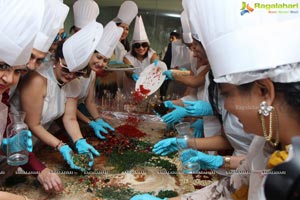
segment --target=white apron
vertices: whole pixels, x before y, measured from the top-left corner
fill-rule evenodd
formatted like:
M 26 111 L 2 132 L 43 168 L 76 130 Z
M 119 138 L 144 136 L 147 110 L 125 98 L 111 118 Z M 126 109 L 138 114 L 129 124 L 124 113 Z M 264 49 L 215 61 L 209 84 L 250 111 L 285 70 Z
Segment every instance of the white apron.
M 147 57 L 142 60 L 144 61 L 139 61 L 136 57 L 132 56 L 130 52 L 128 52 L 125 56 L 135 68 L 134 73 L 135 73 L 139 75 L 145 68 L 151 64 L 151 59 L 154 53 L 157 53 L 153 50 L 151 48 L 148 52 L 148 56 Z
M 53 121 L 63 115 L 65 111 L 66 97 L 70 97 L 77 98 L 81 90 L 81 85 L 78 79 L 75 79 L 60 88 L 54 74 L 52 67 L 45 66 L 41 66 L 36 70 L 39 74 L 47 79 L 47 93 L 44 99 L 43 107 L 41 115 L 41 125 L 46 129 L 48 129 Z M 18 88 L 17 90 L 12 98 L 11 103 L 11 107 L 12 111 L 16 111 L 20 110 L 19 93 Z

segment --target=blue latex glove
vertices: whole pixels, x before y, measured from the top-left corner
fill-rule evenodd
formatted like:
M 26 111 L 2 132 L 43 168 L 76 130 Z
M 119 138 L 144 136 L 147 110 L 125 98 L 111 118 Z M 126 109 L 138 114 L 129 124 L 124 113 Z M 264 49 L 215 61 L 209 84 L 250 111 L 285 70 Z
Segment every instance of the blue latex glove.
M 155 61 L 154 59 L 154 66 L 158 66 L 159 62 L 160 61 L 156 59 Z
M 89 154 L 90 158 L 91 161 L 90 161 L 88 165 L 90 166 L 88 167 L 92 167 L 94 162 L 93 154 L 97 156 L 100 156 L 100 153 L 91 145 L 86 142 L 86 139 L 83 139 L 83 138 L 76 141 L 75 146 L 77 150 L 78 153 L 81 154 Z
M 153 148 L 152 150 L 155 154 L 159 155 L 163 155 L 164 156 L 170 153 L 175 152 L 179 150 L 179 147 L 183 148 L 187 148 L 187 139 L 179 138 L 168 138 L 163 140 L 162 140 L 156 143 Z
M 192 162 L 192 163 L 196 162 L 200 163 L 201 170 L 202 169 L 216 169 L 220 168 L 223 164 L 223 157 L 218 155 L 217 156 L 213 155 L 209 155 L 192 149 L 188 149 L 188 150 L 183 151 L 180 156 L 180 160 L 183 162 Z M 190 154 L 195 154 L 195 156 L 191 157 L 189 155 Z M 189 157 L 191 158 L 188 159 L 186 158 Z
M 59 150 L 62 155 L 64 159 L 69 165 L 72 169 L 83 171 L 84 171 L 86 170 L 74 164 L 72 157 L 73 153 L 72 149 L 69 147 L 70 146 L 66 144 L 62 146 L 59 149 Z
M 186 109 L 183 107 L 179 106 L 175 106 L 175 109 L 171 112 L 163 116 L 162 118 L 165 123 L 169 124 L 178 122 L 183 118 L 188 115 Z
M 110 131 L 114 131 L 114 128 L 112 127 L 107 123 L 101 119 L 96 120 L 98 121 L 90 121 L 89 126 L 92 127 L 97 137 L 101 139 L 105 139 L 105 137 L 100 133 L 102 132 L 106 134 L 109 132 L 106 129 L 106 128 L 112 130 Z
M 172 71 L 171 70 L 167 70 L 165 71 L 161 74 L 166 76 L 166 80 L 174 80 L 174 77 L 172 75 Z
M 28 130 L 22 130 L 21 132 L 17 134 L 10 138 L 3 138 L 1 146 L 3 152 L 7 153 L 7 145 L 10 144 L 11 152 L 18 152 L 24 149 L 23 147 L 25 146 L 28 152 L 32 152 L 33 148 L 32 141 L 32 135 L 30 131 Z M 23 144 L 19 145 L 13 145 L 19 143 L 19 139 Z
M 141 194 L 133 196 L 130 200 L 169 200 L 166 198 L 162 199 L 149 194 Z
M 200 100 L 196 101 L 190 101 L 184 100 L 183 103 L 187 105 L 186 108 L 188 115 L 193 116 L 210 116 L 214 114 L 212 108 L 211 104 L 209 102 Z
M 173 103 L 171 100 L 167 100 L 169 101 L 164 101 L 164 106 L 171 109 L 174 109 L 176 105 L 174 104 Z
M 132 78 L 135 82 L 139 79 L 139 75 L 135 73 L 134 72 L 131 76 Z
M 203 120 L 201 119 L 199 119 L 195 121 L 191 126 L 193 129 L 194 127 L 194 137 L 197 138 L 202 138 L 203 136 Z

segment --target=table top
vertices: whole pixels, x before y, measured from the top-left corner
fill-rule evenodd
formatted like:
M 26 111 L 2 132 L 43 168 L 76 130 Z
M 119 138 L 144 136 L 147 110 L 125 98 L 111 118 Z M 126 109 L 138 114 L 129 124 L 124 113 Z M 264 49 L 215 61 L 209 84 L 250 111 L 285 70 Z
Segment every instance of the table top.
M 44 147 L 36 153 L 37 157 L 47 165 L 50 169 L 59 174 L 65 186 L 65 190 L 61 193 L 46 193 L 37 183 L 36 178 L 21 173 L 16 176 L 26 176 L 26 180 L 16 185 L 8 187 L 3 187 L 2 189 L 18 193 L 24 194 L 31 198 L 38 199 L 57 199 L 61 200 L 68 199 L 119 199 L 120 197 L 125 200 L 130 198 L 133 194 L 146 192 L 156 195 L 160 192 L 166 192 L 169 194 L 176 191 L 179 194 L 195 191 L 197 185 L 206 186 L 216 179 L 214 176 L 203 178 L 203 174 L 199 175 L 187 175 L 180 172 L 181 168 L 177 153 L 170 156 L 151 156 L 151 148 L 142 145 L 148 145 L 152 146 L 158 141 L 169 136 L 170 132 L 167 132 L 165 124 L 158 118 L 152 115 L 130 115 L 139 121 L 130 121 L 137 124 L 136 128 L 147 135 L 141 138 L 131 138 L 129 142 L 136 141 L 134 149 L 127 149 L 120 145 L 122 141 L 126 141 L 123 136 L 117 139 L 115 137 L 119 134 L 109 135 L 107 141 L 101 141 L 93 136 L 91 129 L 88 126 L 81 124 L 82 133 L 86 135 L 87 141 L 97 148 L 101 148 L 102 150 L 100 157 L 95 157 L 93 170 L 85 173 L 78 173 L 69 169 L 59 152 L 53 150 L 52 148 Z M 105 112 L 103 115 L 104 119 L 114 127 L 117 127 L 121 125 L 128 124 L 128 113 Z M 121 141 L 117 144 L 117 148 L 123 148 L 120 152 L 109 154 L 109 151 L 103 147 L 113 145 L 109 141 L 117 141 Z M 143 159 L 148 156 L 151 157 L 148 161 L 131 166 L 130 164 L 138 159 Z M 117 160 L 124 162 L 124 166 L 116 167 Z M 176 166 L 177 171 L 170 171 L 170 166 Z M 195 177 L 200 176 L 201 182 Z

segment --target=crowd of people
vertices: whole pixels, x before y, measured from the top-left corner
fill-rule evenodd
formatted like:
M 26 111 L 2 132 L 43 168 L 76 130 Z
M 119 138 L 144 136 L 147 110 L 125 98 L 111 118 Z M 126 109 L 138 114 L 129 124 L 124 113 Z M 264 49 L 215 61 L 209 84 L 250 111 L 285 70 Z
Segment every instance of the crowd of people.
M 172 32 L 163 61 L 169 69 L 163 72 L 166 78 L 159 92 L 164 105 L 170 112 L 160 117 L 168 129 L 188 117 L 191 122 L 191 128 L 194 132 L 194 138 L 165 138 L 153 145 L 153 153 L 162 156 L 179 151 L 179 146 L 190 149 L 179 155 L 180 159 L 200 163 L 201 169 L 215 170 L 222 175 L 221 179 L 204 188 L 172 198 L 164 198 L 164 200 L 195 199 L 266 199 L 271 196 L 265 188 L 265 182 L 269 175 L 263 171 L 270 170 L 290 160 L 299 160 L 297 141 L 299 137 L 300 105 L 300 58 L 298 50 L 300 46 L 300 17 L 299 10 L 278 17 L 267 12 L 239 13 L 241 1 L 231 0 L 222 2 L 214 0 L 182 0 L 183 11 L 181 15 L 182 33 Z M 18 133 L 29 152 L 29 161 L 20 167 L 26 171 L 34 171 L 41 186 L 47 191 L 61 192 L 64 188 L 63 180 L 36 157 L 34 153 L 34 146 L 38 143 L 43 143 L 58 151 L 72 170 L 86 171 L 72 161 L 73 153 L 89 155 L 89 169 L 94 165 L 94 157 L 102 154 L 84 139 L 79 123 L 85 123 L 90 126 L 99 140 L 103 140 L 109 131 L 115 131 L 113 127 L 103 119 L 95 101 L 97 94 L 103 93 L 104 88 L 98 85 L 113 78 L 122 91 L 129 94 L 134 91 L 135 84 L 144 68 L 159 61 L 157 53 L 151 48 L 142 17 L 138 12 L 137 4 L 132 1 L 123 1 L 115 18 L 104 26 L 96 20 L 101 11 L 95 0 L 76 0 L 73 5 L 74 23 L 68 36 L 64 29 L 64 23 L 70 8 L 60 0 L 5 0 L 1 3 L 0 40 L 0 130 L 1 158 L 5 157 L 8 145 L 14 145 L 15 139 L 7 136 L 6 128 L 9 124 L 8 113 L 26 112 L 25 121 L 30 132 Z M 48 128 L 59 117 L 70 141 L 63 141 Z M 110 62 L 133 66 L 135 70 L 129 71 L 108 72 L 104 70 Z M 294 190 L 276 191 L 280 199 L 296 199 L 298 186 L 290 182 L 290 187 Z M 0 200 L 29 199 L 25 196 L 0 191 Z M 132 197 L 131 200 L 157 200 L 161 199 L 150 194 L 140 194 Z M 178 91 L 180 95 L 178 99 L 164 99 L 173 91 Z M 135 20 L 132 39 L 128 42 L 129 25 Z M 217 151 L 232 150 L 230 155 L 218 155 Z M 235 170 L 235 173 L 225 174 L 226 170 Z M 241 171 L 250 173 L 237 173 Z

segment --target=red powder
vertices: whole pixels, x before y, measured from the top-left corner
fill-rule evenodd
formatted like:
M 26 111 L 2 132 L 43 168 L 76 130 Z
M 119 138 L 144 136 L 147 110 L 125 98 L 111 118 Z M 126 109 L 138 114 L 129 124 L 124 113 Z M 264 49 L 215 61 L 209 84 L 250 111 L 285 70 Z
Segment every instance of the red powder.
M 140 131 L 133 126 L 126 124 L 120 126 L 116 128 L 115 127 L 115 132 L 117 132 L 129 137 L 140 138 L 140 137 L 144 137 L 146 134 Z
M 146 94 L 150 93 L 151 90 L 144 88 L 143 84 L 142 86 L 141 84 L 139 87 L 141 93 L 145 95 L 148 95 Z
M 140 85 L 138 90 L 135 90 L 133 94 L 133 100 L 137 103 L 138 103 L 144 100 L 145 99 L 147 94 L 151 92 L 152 91 L 143 87 L 145 86 L 141 85 Z

